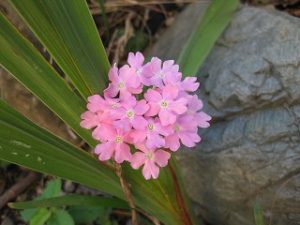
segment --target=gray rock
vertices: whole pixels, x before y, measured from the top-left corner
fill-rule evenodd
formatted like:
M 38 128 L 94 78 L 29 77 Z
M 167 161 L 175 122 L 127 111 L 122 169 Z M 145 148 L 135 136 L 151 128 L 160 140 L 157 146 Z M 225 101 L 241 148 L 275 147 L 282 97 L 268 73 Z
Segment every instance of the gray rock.
M 183 151 L 178 155 L 186 181 L 188 192 L 193 200 L 200 206 L 199 211 L 206 220 L 213 224 L 228 225 L 254 225 L 253 206 L 255 201 L 259 201 L 262 206 L 266 220 L 266 224 L 279 225 L 300 225 L 300 219 L 300 42 L 300 20 L 270 8 L 258 8 L 243 6 L 236 14 L 230 25 L 219 40 L 199 72 L 202 88 L 199 94 L 205 103 L 205 110 L 214 117 L 214 122 L 209 129 L 200 131 L 204 140 L 195 149 Z M 203 7 L 199 4 L 190 6 L 184 11 L 156 45 L 152 53 L 165 59 L 170 58 L 176 58 L 194 24 L 190 22 L 202 14 Z M 168 47 L 177 45 L 176 49 Z

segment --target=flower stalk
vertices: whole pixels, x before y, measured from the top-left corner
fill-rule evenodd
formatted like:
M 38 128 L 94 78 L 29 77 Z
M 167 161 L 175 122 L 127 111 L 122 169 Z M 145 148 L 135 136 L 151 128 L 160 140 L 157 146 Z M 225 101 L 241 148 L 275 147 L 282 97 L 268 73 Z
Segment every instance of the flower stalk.
M 118 177 L 119 177 L 121 186 L 125 195 L 125 197 L 128 203 L 130 208 L 131 208 L 131 215 L 132 225 L 138 225 L 138 216 L 136 211 L 135 208 L 134 200 L 133 200 L 129 186 L 126 180 L 123 175 L 122 170 L 121 164 L 115 163 L 115 170 Z

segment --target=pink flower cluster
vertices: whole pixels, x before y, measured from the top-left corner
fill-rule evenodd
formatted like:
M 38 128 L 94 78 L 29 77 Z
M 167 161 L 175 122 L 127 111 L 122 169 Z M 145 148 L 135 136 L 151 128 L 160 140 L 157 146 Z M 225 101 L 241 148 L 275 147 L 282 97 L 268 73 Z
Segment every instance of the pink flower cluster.
M 159 174 L 159 168 L 167 165 L 170 158 L 170 152 L 176 152 L 180 147 L 180 143 L 188 147 L 194 147 L 201 139 L 197 132 L 199 128 L 205 128 L 209 127 L 210 116 L 201 111 L 203 105 L 201 100 L 196 95 L 190 94 L 198 89 L 199 85 L 195 77 L 188 77 L 182 80 L 182 75 L 179 71 L 179 66 L 172 60 L 162 62 L 159 58 L 153 57 L 150 62 L 144 64 L 144 56 L 139 52 L 135 53 L 129 53 L 128 60 L 128 65 L 124 65 L 119 70 L 114 64 L 109 73 L 110 84 L 104 92 L 104 98 L 99 95 L 94 95 L 89 97 L 87 107 L 88 111 L 84 112 L 81 117 L 81 127 L 89 129 L 93 129 L 92 136 L 101 143 L 96 146 L 95 151 L 101 161 L 110 160 L 112 157 L 118 164 L 126 161 L 130 162 L 133 168 L 137 169 L 143 166 L 142 173 L 145 179 L 157 178 Z

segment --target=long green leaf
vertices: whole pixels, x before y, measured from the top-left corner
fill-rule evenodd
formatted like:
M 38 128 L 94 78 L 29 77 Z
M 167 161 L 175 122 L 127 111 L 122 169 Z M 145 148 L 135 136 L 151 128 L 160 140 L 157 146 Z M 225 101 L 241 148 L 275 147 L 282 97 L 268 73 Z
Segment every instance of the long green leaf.
M 235 11 L 239 5 L 239 0 L 213 0 L 211 4 L 201 19 L 182 50 L 178 59 L 178 63 L 182 71 L 185 76 L 190 75 L 195 75 L 209 53 L 218 38 L 229 23 Z
M 71 79 L 75 86 L 84 98 L 100 91 L 106 86 L 107 74 L 109 67 L 109 63 L 102 43 L 100 39 L 95 25 L 89 11 L 86 1 L 82 0 L 29 0 L 23 1 L 15 0 L 11 0 L 16 9 L 50 53 L 63 71 Z
M 52 198 L 45 199 L 41 200 L 36 200 L 24 202 L 16 202 L 7 204 L 12 208 L 19 209 L 41 208 L 46 207 L 74 206 L 88 206 L 86 207 L 95 206 L 99 206 L 113 208 L 129 209 L 129 208 L 128 204 L 124 201 L 119 199 L 96 196 L 71 195 L 67 195 L 69 196 L 63 196 Z
M 56 137 L 56 136 L 37 126 L 14 110 L 0 99 L 0 159 L 24 166 L 33 170 L 57 176 L 77 182 L 107 193 L 122 199 L 124 199 L 123 192 L 119 183 L 119 180 L 113 171 L 103 165 L 96 159 L 89 154 Z M 177 204 L 171 178 L 167 168 L 163 169 L 158 180 L 146 181 L 142 176 L 140 171 L 133 170 L 129 166 L 125 166 L 124 171 L 131 188 L 137 207 L 141 208 L 156 217 L 167 225 L 181 225 L 183 224 L 179 214 L 180 209 Z
M 0 103 L 0 158 L 4 160 L 30 168 L 30 169 L 57 176 L 90 186 L 118 197 L 124 197 L 117 177 L 114 172 L 89 154 L 58 138 L 45 130 L 37 126 L 14 110 L 1 100 Z
M 67 86 L 65 82 L 47 62 L 28 40 L 27 40 L 6 20 L 2 13 L 0 15 L 0 43 L 1 49 L 0 60 L 0 64 L 25 86 L 31 91 L 73 129 L 77 133 L 90 144 L 94 146 L 95 142 L 87 130 L 83 129 L 79 126 L 80 122 L 80 115 L 85 109 L 85 104 L 83 100 L 71 91 Z

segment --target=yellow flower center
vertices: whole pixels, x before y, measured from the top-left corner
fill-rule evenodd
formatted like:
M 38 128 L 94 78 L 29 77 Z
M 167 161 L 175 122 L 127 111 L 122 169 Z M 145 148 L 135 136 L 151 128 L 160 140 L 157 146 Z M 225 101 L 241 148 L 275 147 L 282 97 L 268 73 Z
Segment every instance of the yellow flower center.
M 180 127 L 177 123 L 175 126 L 175 132 L 179 132 L 180 131 Z
M 134 115 L 134 112 L 130 110 L 131 111 L 127 111 L 127 117 L 130 119 L 132 119 Z
M 117 108 L 117 104 L 115 103 L 111 105 L 112 110 L 113 109 L 116 109 Z
M 122 82 L 121 81 L 118 85 L 118 88 L 121 89 L 125 87 L 124 83 Z
M 161 101 L 161 104 L 160 104 L 162 108 L 167 108 L 168 106 L 168 102 L 165 100 Z
M 149 152 L 145 154 L 147 159 L 152 160 L 153 160 L 153 153 L 151 152 Z
M 122 137 L 121 136 L 117 136 L 115 139 L 115 143 L 118 144 L 120 144 L 122 141 Z
M 154 128 L 154 125 L 151 123 L 148 124 L 148 129 L 151 130 L 155 129 Z

